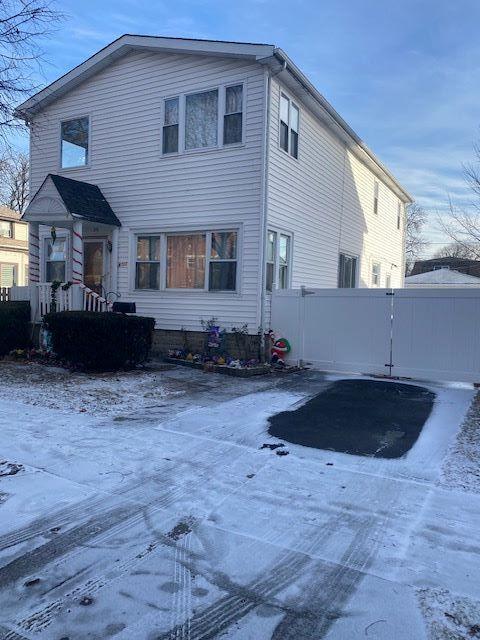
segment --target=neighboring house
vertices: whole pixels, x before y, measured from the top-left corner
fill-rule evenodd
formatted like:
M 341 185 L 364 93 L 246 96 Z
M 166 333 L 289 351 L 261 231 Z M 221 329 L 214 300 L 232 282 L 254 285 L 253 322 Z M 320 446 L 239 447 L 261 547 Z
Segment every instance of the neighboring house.
M 6 287 L 9 288 L 14 285 L 25 285 L 28 281 L 28 225 L 24 222 L 20 222 L 21 215 L 5 206 L 0 205 L 0 288 Z
M 476 277 L 480 277 L 480 261 L 454 257 L 444 257 L 440 258 L 435 258 L 424 260 L 418 260 L 415 262 L 412 270 L 410 276 L 426 273 L 441 269 L 450 269 L 465 274 L 471 275 Z
M 31 282 L 57 279 L 79 281 L 100 292 L 117 291 L 123 301 L 135 301 L 138 313 L 154 316 L 160 329 L 200 329 L 200 320 L 216 317 L 224 328 L 246 324 L 251 334 L 268 327 L 271 289 L 294 287 L 403 287 L 404 259 L 404 206 L 412 199 L 282 50 L 270 45 L 124 35 L 18 107 L 16 114 L 27 122 L 31 131 L 31 193 L 35 194 L 23 218 L 32 223 Z
M 405 287 L 408 288 L 463 288 L 480 287 L 480 277 L 469 275 L 447 267 L 442 267 L 431 271 L 405 277 Z

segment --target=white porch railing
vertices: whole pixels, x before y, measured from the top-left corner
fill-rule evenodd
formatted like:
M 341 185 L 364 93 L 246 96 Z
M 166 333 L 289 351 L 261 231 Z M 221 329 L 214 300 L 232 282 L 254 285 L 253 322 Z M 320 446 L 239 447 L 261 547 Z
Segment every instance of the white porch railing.
M 101 312 L 111 311 L 111 303 L 101 296 L 83 284 L 72 284 L 67 288 L 64 289 L 62 284 L 57 288 L 55 296 L 55 309 L 52 308 L 52 283 L 37 283 L 24 287 L 12 287 L 11 292 L 10 299 L 21 300 L 29 300 L 31 305 L 32 317 L 32 321 L 37 322 L 41 320 L 43 316 L 52 311 L 60 312 L 63 311 L 76 311 L 81 310 Z
M 0 287 L 0 302 L 10 301 L 10 288 L 8 287 Z

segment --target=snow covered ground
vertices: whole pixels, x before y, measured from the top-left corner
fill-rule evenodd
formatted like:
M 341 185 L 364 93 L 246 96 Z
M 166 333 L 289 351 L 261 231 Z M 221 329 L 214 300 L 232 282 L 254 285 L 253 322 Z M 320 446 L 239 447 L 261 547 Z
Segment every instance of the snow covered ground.
M 480 451 L 476 404 L 460 429 L 475 393 L 468 385 L 425 385 L 436 394 L 434 410 L 415 445 L 402 459 L 386 460 L 322 451 L 285 443 L 288 456 L 260 446 L 274 442 L 267 432 L 267 417 L 292 407 L 324 388 L 334 378 L 311 372 L 279 378 L 239 380 L 181 369 L 102 376 L 84 376 L 30 365 L 0 364 L 0 640 L 76 640 L 114 638 L 118 640 L 190 639 L 295 640 L 319 639 L 420 640 L 480 637 L 480 481 L 473 457 Z

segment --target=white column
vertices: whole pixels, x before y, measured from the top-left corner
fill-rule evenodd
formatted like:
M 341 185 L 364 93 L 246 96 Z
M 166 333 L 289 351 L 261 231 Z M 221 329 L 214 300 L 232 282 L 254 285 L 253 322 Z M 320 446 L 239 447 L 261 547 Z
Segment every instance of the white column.
M 83 283 L 84 273 L 83 243 L 83 225 L 81 221 L 76 221 L 73 223 L 72 240 L 72 280 L 74 284 Z
M 29 230 L 29 276 L 28 280 L 30 284 L 38 283 L 40 279 L 40 251 L 39 228 L 39 223 L 35 222 L 30 222 L 28 226 Z

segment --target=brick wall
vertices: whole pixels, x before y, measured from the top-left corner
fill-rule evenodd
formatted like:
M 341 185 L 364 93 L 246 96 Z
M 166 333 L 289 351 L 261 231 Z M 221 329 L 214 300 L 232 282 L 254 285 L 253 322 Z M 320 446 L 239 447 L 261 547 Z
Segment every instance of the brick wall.
M 153 338 L 152 355 L 165 356 L 170 349 L 185 349 L 193 353 L 204 353 L 206 350 L 205 332 L 171 330 L 155 329 Z M 256 335 L 246 335 L 236 339 L 235 334 L 229 333 L 225 337 L 224 349 L 225 353 L 233 357 L 243 359 L 248 359 L 252 358 L 259 359 L 260 347 L 260 336 Z

